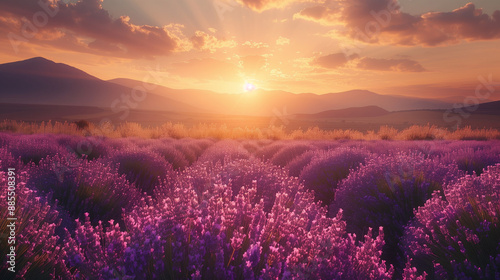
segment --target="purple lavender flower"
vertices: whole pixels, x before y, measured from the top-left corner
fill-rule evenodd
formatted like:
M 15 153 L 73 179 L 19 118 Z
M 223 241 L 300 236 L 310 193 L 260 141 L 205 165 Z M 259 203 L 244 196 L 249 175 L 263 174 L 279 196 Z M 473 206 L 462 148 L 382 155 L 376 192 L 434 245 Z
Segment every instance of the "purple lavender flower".
M 413 259 L 412 263 L 420 272 L 425 272 L 430 276 L 426 279 L 500 279 L 500 224 L 498 218 L 500 214 L 499 196 L 500 192 L 500 165 L 488 167 L 481 176 L 467 175 L 457 182 L 445 187 L 443 198 L 435 194 L 424 206 L 419 208 L 415 215 L 415 220 L 407 227 L 403 243 L 406 253 Z
M 172 146 L 167 144 L 158 144 L 150 147 L 151 150 L 155 153 L 163 157 L 167 162 L 171 164 L 174 170 L 184 170 L 189 164 L 189 163 L 183 153 L 176 149 Z
M 334 199 L 337 186 L 341 180 L 347 177 L 351 169 L 355 169 L 367 159 L 371 154 L 365 150 L 353 148 L 339 148 L 325 152 L 318 153 L 302 171 L 299 178 L 304 181 L 304 184 L 307 189 L 314 191 L 316 199 L 322 201 L 325 205 L 329 205 Z
M 241 144 L 236 141 L 232 140 L 223 140 L 216 143 L 211 146 L 202 154 L 198 160 L 198 163 L 206 162 L 206 161 L 210 162 L 214 164 L 218 162 L 222 163 L 227 162 L 238 159 L 247 159 L 251 157 L 250 153 L 241 146 Z
M 290 143 L 284 147 L 272 157 L 270 161 L 274 164 L 279 166 L 284 167 L 296 158 L 308 151 L 313 150 L 316 148 L 306 143 L 297 142 L 299 143 L 292 142 Z
M 448 163 L 456 163 L 459 169 L 471 175 L 475 173 L 475 174 L 480 175 L 486 167 L 494 165 L 497 163 L 500 163 L 500 153 L 496 153 L 492 151 L 489 147 L 485 148 L 476 149 L 469 147 L 459 149 L 455 150 L 443 155 L 441 161 Z
M 133 183 L 138 187 L 141 192 L 145 192 L 148 194 L 152 194 L 155 186 L 159 184 L 160 180 L 164 180 L 173 176 L 173 170 L 172 165 L 166 162 L 165 159 L 156 154 L 145 149 L 129 149 L 116 153 L 109 158 L 109 161 L 117 165 L 119 174 L 124 174 L 129 182 Z
M 42 199 L 36 196 L 36 192 L 26 187 L 27 173 L 22 172 L 16 174 L 16 187 L 15 191 L 16 195 L 15 225 L 16 239 L 15 247 L 16 261 L 15 265 L 16 273 L 14 274 L 8 270 L 7 255 L 11 252 L 9 243 L 4 238 L 0 244 L 0 252 L 2 261 L 0 264 L 0 279 L 72 279 L 72 275 L 70 271 L 66 266 L 64 260 L 65 252 L 58 242 L 58 236 L 54 234 L 56 228 L 60 222 L 57 212 L 48 204 L 47 199 Z M 0 193 L 0 227 L 3 233 L 7 226 L 12 221 L 8 221 L 7 218 L 13 218 L 8 209 L 7 188 L 5 187 Z M 0 185 L 7 186 L 7 174 L 0 170 Z
M 317 150 L 312 150 L 304 153 L 299 156 L 298 156 L 288 163 L 285 167 L 289 171 L 289 175 L 295 177 L 299 177 L 304 168 L 312 161 L 314 157 L 321 153 Z
M 91 160 L 104 157 L 108 155 L 110 151 L 110 149 L 107 144 L 107 140 L 103 138 L 93 137 L 66 136 L 58 136 L 56 141 L 62 148 L 67 150 L 68 152 L 76 154 L 79 157 L 84 157 Z
M 18 138 L 10 143 L 9 151 L 15 158 L 19 157 L 24 164 L 31 162 L 37 164 L 44 158 L 48 156 L 53 156 L 57 154 L 65 154 L 67 151 L 58 145 L 55 141 L 53 136 L 49 135 L 24 135 L 22 136 L 18 136 Z
M 71 217 L 76 218 L 83 218 L 85 212 L 88 212 L 93 222 L 100 220 L 106 220 L 113 219 L 117 221 L 121 221 L 122 209 L 129 210 L 139 199 L 141 195 L 132 184 L 129 183 L 123 176 L 119 175 L 116 169 L 108 164 L 98 161 L 88 161 L 81 159 L 56 156 L 42 160 L 38 166 L 33 166 L 30 171 L 30 176 L 27 182 L 27 186 L 33 190 L 37 190 L 44 194 L 50 193 L 53 200 L 57 200 L 58 205 L 68 212 Z
M 386 234 L 386 243 L 384 250 L 383 258 L 396 266 L 398 275 L 404 266 L 404 258 L 398 244 L 399 238 L 403 235 L 404 227 L 414 215 L 414 211 L 418 206 L 422 206 L 431 196 L 434 191 L 442 191 L 443 185 L 453 181 L 462 174 L 454 165 L 443 165 L 436 159 L 427 159 L 423 154 L 407 153 L 397 153 L 393 155 L 382 155 L 371 159 L 356 171 L 351 173 L 340 185 L 337 190 L 334 203 L 332 209 L 340 208 L 344 210 L 344 216 L 347 222 L 347 230 L 361 237 L 370 228 L 376 229 L 382 225 Z

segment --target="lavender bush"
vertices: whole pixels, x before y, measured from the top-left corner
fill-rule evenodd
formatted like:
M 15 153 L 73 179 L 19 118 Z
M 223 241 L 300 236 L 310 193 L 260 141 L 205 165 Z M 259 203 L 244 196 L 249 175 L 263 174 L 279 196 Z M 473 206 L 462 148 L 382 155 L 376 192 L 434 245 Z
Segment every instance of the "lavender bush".
M 98 161 L 87 161 L 83 159 L 71 158 L 65 158 L 58 156 L 42 160 L 38 166 L 33 166 L 30 171 L 30 177 L 27 181 L 27 186 L 33 190 L 37 190 L 44 194 L 51 194 L 52 199 L 74 218 L 84 218 L 84 213 L 89 213 L 94 223 L 100 220 L 106 221 L 113 219 L 121 222 L 122 210 L 129 211 L 135 203 L 140 200 L 141 194 L 135 187 L 126 180 L 124 176 L 119 175 L 116 169 L 108 164 Z
M 189 142 L 185 141 L 182 142 L 178 140 L 176 144 L 174 144 L 174 148 L 175 148 L 182 153 L 190 165 L 194 163 L 198 159 L 199 155 L 195 152 L 195 150 Z
M 367 159 L 371 154 L 365 150 L 353 148 L 339 148 L 325 152 L 318 153 L 302 171 L 299 178 L 304 181 L 304 184 L 307 189 L 314 191 L 316 199 L 322 201 L 325 205 L 329 205 L 334 200 L 336 188 L 340 181 L 348 176 L 351 169 L 355 169 Z
M 299 143 L 291 143 L 288 145 L 284 147 L 272 157 L 270 161 L 274 164 L 283 167 L 285 166 L 292 161 L 297 157 L 310 150 L 314 149 L 314 147 L 305 143 Z
M 500 153 L 496 152 L 496 153 L 489 148 L 484 148 L 476 149 L 469 147 L 456 150 L 443 155 L 441 161 L 443 162 L 456 163 L 459 169 L 471 175 L 475 173 L 475 174 L 480 175 L 486 167 L 494 165 L 497 163 L 500 163 Z
M 152 152 L 145 149 L 129 149 L 116 153 L 108 159 L 112 163 L 116 164 L 118 167 L 118 172 L 125 175 L 128 181 L 135 184 L 140 191 L 148 194 L 152 194 L 156 185 L 158 185 L 159 181 L 174 176 L 172 165 L 166 162 L 164 158 Z
M 412 263 L 422 272 L 429 274 L 428 279 L 500 279 L 500 224 L 498 218 L 500 214 L 499 196 L 500 192 L 500 165 L 489 167 L 481 176 L 467 175 L 457 182 L 446 187 L 444 191 L 445 198 L 435 195 L 424 206 L 419 208 L 415 216 L 415 220 L 407 227 L 403 243 L 408 255 L 413 259 Z
M 80 157 L 84 157 L 90 160 L 93 160 L 99 158 L 109 155 L 110 149 L 107 144 L 107 140 L 103 138 L 95 137 L 89 137 L 67 136 L 59 136 L 56 141 L 61 147 L 66 149 L 69 153 L 73 153 Z
M 234 195 L 237 195 L 241 188 L 255 186 L 257 190 L 255 197 L 257 202 L 262 199 L 264 204 L 264 208 L 267 213 L 270 210 L 274 202 L 275 194 L 279 192 L 286 192 L 292 194 L 296 192 L 300 185 L 297 179 L 289 177 L 286 170 L 268 163 L 263 162 L 255 159 L 238 159 L 231 161 L 227 161 L 223 164 L 219 162 L 214 163 L 208 162 L 200 162 L 188 168 L 180 174 L 174 184 L 170 184 L 166 183 L 157 188 L 155 192 L 157 198 L 165 198 L 169 196 L 171 188 L 192 188 L 201 198 L 204 191 L 210 193 L 214 185 L 219 184 L 226 185 L 231 188 Z
M 499 189 L 500 165 L 496 165 L 500 149 L 500 141 L 410 141 L 299 141 L 184 139 L 100 138 L 58 135 L 24 135 L 6 134 L 0 137 L 0 183 L 6 184 L 4 171 L 13 166 L 18 170 L 17 205 L 17 276 L 6 272 L 6 261 L 0 264 L 0 279 L 417 279 L 499 279 Z M 0 193 L 0 227 L 6 229 L 6 193 Z M 71 147 L 86 145 L 86 141 L 98 147 L 90 153 L 74 151 Z M 9 249 L 2 238 L 0 249 L 4 259 Z M 140 135 L 130 130 L 129 135 Z
M 72 279 L 72 273 L 67 267 L 64 260 L 65 256 L 65 252 L 60 244 L 58 244 L 58 237 L 54 233 L 56 228 L 60 222 L 57 212 L 48 204 L 47 200 L 36 196 L 36 192 L 26 187 L 27 174 L 23 172 L 16 174 L 16 199 L 15 212 L 16 238 L 15 249 L 16 257 L 15 274 L 8 270 L 8 258 L 7 254 L 10 254 L 10 245 L 3 237 L 0 243 L 1 264 L 0 262 L 0 279 Z M 0 229 L 5 236 L 9 235 L 7 224 L 11 222 L 6 219 L 13 216 L 9 215 L 7 195 L 8 195 L 6 187 L 0 191 Z M 8 173 L 0 171 L 0 182 L 2 186 L 6 186 Z
M 333 207 L 343 209 L 346 221 L 348 221 L 347 230 L 360 236 L 366 233 L 369 228 L 377 229 L 381 226 L 385 229 L 386 237 L 383 258 L 395 265 L 397 269 L 402 269 L 404 262 L 401 250 L 398 245 L 399 238 L 403 235 L 404 227 L 414 215 L 414 209 L 423 205 L 431 196 L 434 191 L 442 191 L 443 185 L 451 182 L 462 174 L 455 165 L 443 165 L 438 160 L 426 159 L 424 155 L 419 153 L 399 153 L 392 155 L 382 155 L 371 159 L 356 171 L 351 173 L 340 185 L 337 190 Z
M 23 164 L 22 163 L 19 159 L 15 159 L 9 151 L 5 148 L 0 148 L 0 170 L 7 172 L 7 168 L 12 168 L 21 169 Z
M 261 148 L 255 153 L 255 157 L 264 161 L 271 160 L 271 158 L 287 145 L 282 141 L 276 141 L 269 144 L 265 145 Z
M 20 158 L 23 163 L 27 164 L 30 162 L 37 164 L 44 158 L 48 156 L 54 156 L 57 154 L 62 154 L 66 153 L 66 150 L 57 144 L 52 135 L 27 135 L 25 136 L 20 136 L 15 141 L 11 141 L 9 148 L 10 153 L 16 158 Z
M 170 145 L 166 144 L 158 144 L 150 147 L 151 150 L 155 153 L 163 157 L 167 162 L 171 164 L 174 170 L 182 170 L 186 168 L 189 164 L 189 163 L 183 153 L 176 149 Z
M 7 147 L 10 143 L 14 137 L 11 134 L 0 132 L 0 148 L 5 147 Z
M 134 279 L 133 275 L 126 275 L 124 263 L 124 256 L 130 237 L 126 232 L 120 231 L 120 226 L 112 220 L 109 221 L 109 226 L 105 228 L 100 220 L 96 227 L 92 226 L 88 213 L 86 213 L 84 222 L 76 221 L 77 224 L 73 234 L 67 231 L 64 245 L 64 249 L 66 253 L 65 259 L 69 267 L 74 271 L 75 279 Z
M 289 172 L 289 175 L 295 177 L 299 177 L 304 168 L 313 160 L 313 158 L 319 154 L 319 151 L 315 150 L 314 150 L 303 153 L 302 155 L 301 155 L 297 157 L 288 163 L 285 167 Z
M 270 213 L 266 215 L 263 209 L 263 201 L 257 202 L 254 197 L 257 192 L 255 187 L 242 187 L 238 195 L 233 196 L 231 188 L 224 185 L 215 184 L 210 190 L 202 194 L 201 200 L 192 188 L 175 188 L 169 197 L 145 207 L 138 207 L 129 214 L 126 220 L 127 228 L 130 233 L 130 246 L 123 250 L 120 244 L 118 252 L 125 257 L 123 267 L 115 260 L 113 270 L 142 279 L 146 278 L 163 279 L 276 279 L 302 279 L 306 276 L 325 278 L 335 276 L 339 279 L 365 278 L 390 279 L 393 270 L 379 259 L 380 249 L 384 242 L 382 236 L 373 239 L 369 233 L 363 243 L 356 242 L 354 235 L 346 239 L 345 222 L 340 219 L 341 213 L 335 218 L 327 218 L 325 210 L 314 202 L 313 195 L 299 190 L 293 197 L 287 194 L 277 193 L 275 202 Z M 100 259 L 105 255 L 98 249 L 91 249 L 92 253 L 97 251 Z M 123 234 L 116 234 L 117 238 L 126 239 Z
M 224 163 L 224 161 L 229 161 L 237 159 L 247 159 L 251 157 L 250 153 L 241 146 L 237 141 L 231 140 L 223 140 L 216 143 L 206 150 L 198 160 L 198 162 L 205 162 L 207 161 L 213 164 L 218 163 L 216 162 Z

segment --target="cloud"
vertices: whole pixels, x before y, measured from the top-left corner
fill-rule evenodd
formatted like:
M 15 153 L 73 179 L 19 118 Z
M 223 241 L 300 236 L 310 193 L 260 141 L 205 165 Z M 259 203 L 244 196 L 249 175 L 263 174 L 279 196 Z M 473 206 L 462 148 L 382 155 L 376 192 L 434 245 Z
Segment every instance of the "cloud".
M 318 5 L 319 6 L 314 6 L 306 8 L 302 10 L 298 13 L 294 14 L 293 18 L 295 19 L 299 18 L 312 21 L 315 21 L 324 25 L 330 25 L 338 21 L 338 11 L 331 9 L 330 7 Z
M 277 8 L 283 8 L 290 5 L 294 3 L 309 2 L 317 2 L 317 0 L 235 0 L 238 2 L 243 5 L 252 9 L 252 10 L 260 12 L 265 10 Z
M 256 49 L 265 48 L 269 48 L 269 45 L 266 43 L 260 42 L 256 42 L 246 41 L 241 45 L 248 47 Z
M 136 25 L 130 22 L 130 18 L 125 16 L 114 18 L 102 7 L 102 0 L 81 0 L 75 3 L 56 2 L 52 0 L 5 0 L 0 2 L 0 17 L 9 18 L 11 37 L 19 41 L 23 38 L 31 43 L 46 44 L 68 49 L 68 45 L 59 45 L 59 40 L 45 40 L 35 37 L 39 32 L 50 33 L 65 33 L 57 38 L 68 37 L 76 37 L 81 45 L 75 46 L 79 49 L 84 47 L 86 52 L 96 52 L 107 55 L 123 57 L 149 57 L 161 55 L 167 55 L 182 48 L 182 43 L 176 25 L 164 26 Z M 23 18 L 29 19 L 27 23 Z
M 314 65 L 319 66 L 324 68 L 333 69 L 345 66 L 350 60 L 360 57 L 356 54 L 349 56 L 347 56 L 343 53 L 336 53 L 328 55 L 319 57 L 313 60 L 311 64 Z
M 276 45 L 281 45 L 281 46 L 285 45 L 289 45 L 290 43 L 290 39 L 280 36 L 279 37 L 276 41 Z
M 220 40 L 214 36 L 201 31 L 196 31 L 194 35 L 190 39 L 191 42 L 194 48 L 200 50 L 209 50 L 213 54 L 217 49 L 224 48 L 235 48 L 238 44 L 233 40 Z
M 406 72 L 422 72 L 427 70 L 420 64 L 416 61 L 409 59 L 386 59 L 365 57 L 361 57 L 357 54 L 347 55 L 343 53 L 333 53 L 333 54 L 317 57 L 309 63 L 314 66 L 317 66 L 328 69 L 347 68 L 351 68 L 364 70 L 383 71 Z
M 223 80 L 230 81 L 238 79 L 239 70 L 237 66 L 231 63 L 210 58 L 203 59 L 192 59 L 185 62 L 178 63 L 172 64 L 173 68 L 170 74 L 180 75 L 178 76 L 197 79 L 201 81 L 214 80 Z
M 413 60 L 407 59 L 379 59 L 375 58 L 363 57 L 359 61 L 356 66 L 359 69 L 381 71 L 409 72 L 421 72 L 426 71 L 424 67 L 419 63 Z
M 346 29 L 339 33 L 354 39 L 371 43 L 378 43 L 400 45 L 415 45 L 432 46 L 458 43 L 463 40 L 469 41 L 482 40 L 493 40 L 500 39 L 500 10 L 496 10 L 492 15 L 485 14 L 473 4 L 469 3 L 464 6 L 449 12 L 433 12 L 420 15 L 412 15 L 401 11 L 397 0 L 339 0 L 331 4 L 319 5 L 307 8 L 294 15 L 294 17 L 329 25 L 343 25 Z

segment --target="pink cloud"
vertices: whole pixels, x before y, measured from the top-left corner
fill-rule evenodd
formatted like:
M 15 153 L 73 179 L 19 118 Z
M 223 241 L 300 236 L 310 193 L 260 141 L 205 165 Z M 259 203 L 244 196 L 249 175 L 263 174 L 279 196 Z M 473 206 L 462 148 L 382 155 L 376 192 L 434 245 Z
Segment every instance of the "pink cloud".
M 275 8 L 282 8 L 294 3 L 307 2 L 316 2 L 316 0 L 235 0 L 238 2 L 245 6 L 246 6 L 256 11 L 262 11 Z
M 404 72 L 422 72 L 427 70 L 420 64 L 416 61 L 409 59 L 387 59 L 364 57 L 360 57 L 359 55 L 355 54 L 347 56 L 343 53 L 334 53 L 332 54 L 318 57 L 311 62 L 311 65 L 329 69 L 333 69 L 345 67 L 350 67 L 363 70 L 383 71 Z M 347 65 L 348 61 L 353 61 L 352 64 Z
M 469 3 L 464 6 L 449 12 L 433 12 L 420 15 L 412 15 L 401 11 L 397 0 L 350 0 L 348 1 L 335 1 L 335 8 L 331 8 L 327 5 L 321 5 L 307 8 L 296 14 L 294 18 L 301 18 L 322 23 L 341 24 L 347 27 L 343 34 L 358 40 L 373 43 L 380 43 L 400 45 L 415 45 L 432 46 L 458 43 L 463 40 L 469 41 L 482 40 L 495 40 L 500 38 L 500 10 L 495 11 L 492 15 L 485 14 L 473 4 Z
M 35 36 L 38 32 L 53 33 L 64 33 L 63 37 L 70 36 L 80 38 L 79 43 L 75 47 L 82 48 L 82 43 L 86 51 L 121 57 L 150 57 L 160 55 L 166 55 L 177 50 L 180 44 L 180 39 L 166 26 L 135 25 L 130 22 L 130 18 L 126 17 L 113 18 L 101 5 L 102 0 L 81 0 L 75 3 L 69 3 L 41 0 L 42 5 L 36 0 L 8 0 L 0 2 L 0 17 L 8 18 L 12 21 L 8 27 L 12 38 L 25 38 L 32 43 L 48 44 L 57 47 L 67 48 L 67 45 L 59 45 L 57 40 L 41 40 Z M 26 29 L 27 23 L 35 27 Z M 29 23 L 22 19 L 27 18 Z
M 319 66 L 324 68 L 333 69 L 345 66 L 347 62 L 351 60 L 360 57 L 356 54 L 355 54 L 351 56 L 347 56 L 343 53 L 335 53 L 330 55 L 322 56 L 317 58 L 312 61 L 312 65 L 314 65 Z
M 421 72 L 426 71 L 424 67 L 419 63 L 413 60 L 407 59 L 382 59 L 363 57 L 359 61 L 356 67 L 360 69 L 380 71 L 410 72 Z
M 225 48 L 235 48 L 238 44 L 234 40 L 230 40 L 220 39 L 214 36 L 201 31 L 196 31 L 194 35 L 190 38 L 193 48 L 200 50 L 208 50 L 212 53 L 218 49 Z

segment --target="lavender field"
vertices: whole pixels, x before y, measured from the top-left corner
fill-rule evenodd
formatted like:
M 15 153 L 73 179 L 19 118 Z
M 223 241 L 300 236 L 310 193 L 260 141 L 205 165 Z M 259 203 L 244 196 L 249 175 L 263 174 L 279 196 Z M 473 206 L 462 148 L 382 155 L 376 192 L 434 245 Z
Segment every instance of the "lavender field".
M 103 138 L 72 135 L 0 133 L 1 227 L 2 231 L 0 279 L 60 279 L 500 279 L 500 140 L 476 141 L 439 140 L 430 141 L 346 140 L 262 140 Z M 9 272 L 8 218 L 15 215 L 15 274 Z M 15 177 L 15 205 L 10 203 L 7 186 L 12 186 L 10 177 Z

